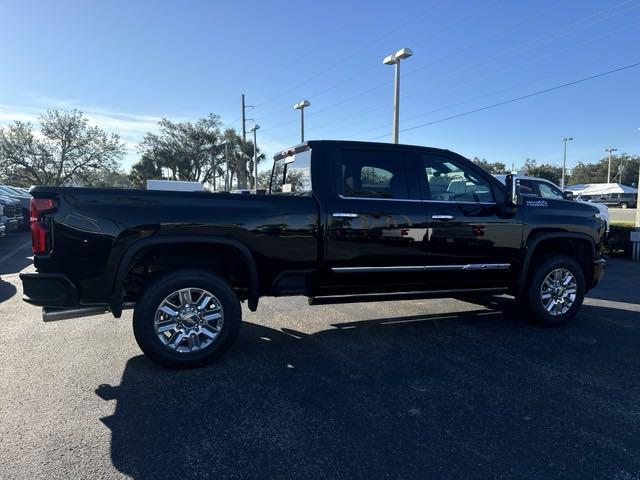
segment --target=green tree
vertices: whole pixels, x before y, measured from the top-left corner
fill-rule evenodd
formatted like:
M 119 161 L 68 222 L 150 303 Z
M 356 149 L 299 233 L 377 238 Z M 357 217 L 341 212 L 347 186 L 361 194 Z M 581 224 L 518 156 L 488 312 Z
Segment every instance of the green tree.
M 562 177 L 562 167 L 549 164 L 537 164 L 536 159 L 527 158 L 523 167 L 523 172 L 527 175 L 546 179 L 554 183 L 559 185 Z
M 485 159 L 481 159 L 477 157 L 473 157 L 472 161 L 485 170 L 492 174 L 504 174 L 509 173 L 505 164 L 500 162 L 490 162 Z
M 151 179 L 156 180 L 160 180 L 165 179 L 161 165 L 152 152 L 145 152 L 137 163 L 133 165 L 129 176 L 131 185 L 137 188 L 146 188 L 146 181 Z
M 119 162 L 125 152 L 125 146 L 117 134 L 109 134 L 96 126 L 90 126 L 87 118 L 79 111 L 50 110 L 39 118 L 39 131 L 35 131 L 33 124 L 17 121 L 6 127 L 0 127 L 0 176 L 8 183 L 24 186 L 37 185 L 50 185 L 54 186 L 83 184 L 98 173 L 118 172 Z
M 215 185 L 216 181 L 220 175 L 220 165 L 222 161 L 221 124 L 218 115 L 210 115 L 196 121 L 174 122 L 165 118 L 158 123 L 159 133 L 148 132 L 143 139 L 139 148 L 141 152 L 141 161 L 151 162 L 158 167 L 167 169 L 172 180 L 197 181 L 204 184 L 209 183 Z M 146 167 L 138 167 L 136 171 L 147 171 Z
M 627 185 L 631 185 L 637 183 L 638 179 L 638 170 L 640 167 L 640 156 L 636 155 L 634 156 L 624 153 L 620 155 L 612 156 L 611 167 L 611 181 L 615 183 L 621 183 Z M 571 175 L 571 184 L 590 183 L 603 183 L 607 181 L 608 157 L 603 157 L 595 163 L 587 164 L 580 162 L 573 168 Z

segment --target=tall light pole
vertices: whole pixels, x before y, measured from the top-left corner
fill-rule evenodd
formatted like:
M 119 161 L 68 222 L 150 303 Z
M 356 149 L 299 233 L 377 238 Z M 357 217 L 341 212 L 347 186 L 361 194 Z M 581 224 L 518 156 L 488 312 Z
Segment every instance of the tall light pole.
M 636 198 L 636 218 L 635 225 L 636 229 L 640 229 L 640 165 L 639 167 L 638 176 L 638 180 L 636 184 L 636 191 L 637 189 Z M 640 131 L 640 127 L 638 130 Z M 640 248 L 640 244 L 639 247 L 637 248 Z
M 567 146 L 567 142 L 573 140 L 573 137 L 566 137 L 562 139 L 562 140 L 564 144 L 563 155 L 563 165 L 561 183 L 561 188 L 564 189 L 565 187 L 565 180 L 566 164 Z
M 300 123 L 301 129 L 301 143 L 304 143 L 304 109 L 312 104 L 307 100 L 302 100 L 294 105 L 293 108 L 296 109 L 300 110 L 301 118 L 300 116 L 301 121 L 301 125 Z
M 404 48 L 399 50 L 394 54 L 389 55 L 383 59 L 383 64 L 388 65 L 395 65 L 394 98 L 394 109 L 393 120 L 392 139 L 393 143 L 397 144 L 399 140 L 399 111 L 400 91 L 399 93 L 400 85 L 400 61 L 413 55 L 412 49 Z
M 607 183 L 610 183 L 611 165 L 611 153 L 617 151 L 617 148 L 608 148 L 603 151 L 608 152 L 608 166 L 607 179 Z
M 254 189 L 257 194 L 258 169 L 257 154 L 257 137 L 256 132 L 261 127 L 257 124 L 254 124 L 251 130 L 253 133 L 254 153 L 253 151 L 254 171 Z

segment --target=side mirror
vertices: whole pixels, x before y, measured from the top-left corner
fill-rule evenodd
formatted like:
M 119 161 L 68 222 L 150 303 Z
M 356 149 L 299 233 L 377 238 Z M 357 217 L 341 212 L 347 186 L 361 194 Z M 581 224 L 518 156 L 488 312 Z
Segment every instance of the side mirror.
M 519 188 L 519 181 L 517 177 L 512 174 L 507 174 L 505 180 L 505 184 L 507 188 L 507 194 L 506 203 L 512 206 L 518 206 L 520 201 Z
M 563 198 L 567 200 L 574 200 L 574 193 L 571 191 L 564 191 L 563 194 Z

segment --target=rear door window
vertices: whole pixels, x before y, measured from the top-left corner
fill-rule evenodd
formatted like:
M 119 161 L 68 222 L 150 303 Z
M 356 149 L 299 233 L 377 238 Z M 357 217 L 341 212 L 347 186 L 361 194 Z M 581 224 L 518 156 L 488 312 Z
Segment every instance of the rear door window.
M 390 199 L 410 199 L 407 177 L 407 158 L 402 158 L 402 154 L 372 150 L 346 149 L 340 152 L 337 168 L 337 192 L 346 197 L 356 197 Z

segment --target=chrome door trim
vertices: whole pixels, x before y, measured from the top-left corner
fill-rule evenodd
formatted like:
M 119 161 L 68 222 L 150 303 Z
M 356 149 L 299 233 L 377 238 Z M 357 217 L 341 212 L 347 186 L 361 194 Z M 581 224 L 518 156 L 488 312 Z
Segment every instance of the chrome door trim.
M 425 266 L 394 266 L 372 267 L 368 267 L 332 267 L 331 271 L 335 273 L 364 273 L 387 272 L 408 272 L 423 271 Z
M 467 204 L 490 205 L 497 205 L 497 202 L 481 202 L 459 201 L 442 200 L 420 199 L 399 199 L 393 198 L 371 197 L 367 197 L 347 196 L 339 194 L 338 197 L 344 200 L 354 200 L 377 201 L 405 202 L 424 203 L 431 203 L 454 204 Z
M 511 265 L 507 263 L 497 263 L 493 264 L 460 264 L 438 265 L 412 266 L 391 266 L 375 267 L 371 266 L 355 267 L 332 267 L 331 271 L 335 273 L 372 273 L 395 272 L 439 271 L 463 271 L 467 270 L 471 271 L 482 270 L 507 270 L 511 268 Z
M 355 218 L 359 217 L 359 214 L 355 213 L 343 212 L 337 212 L 332 214 L 332 217 L 337 218 Z

